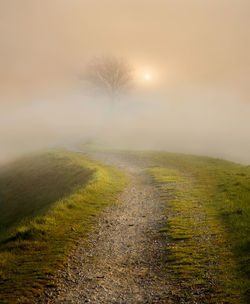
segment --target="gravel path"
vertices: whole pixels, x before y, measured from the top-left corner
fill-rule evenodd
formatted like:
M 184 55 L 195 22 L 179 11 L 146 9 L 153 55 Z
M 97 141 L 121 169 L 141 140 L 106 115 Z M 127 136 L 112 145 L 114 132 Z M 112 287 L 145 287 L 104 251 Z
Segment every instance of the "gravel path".
M 160 200 L 158 192 L 151 183 L 149 176 L 145 172 L 147 166 L 141 159 L 131 155 L 117 153 L 91 153 L 91 157 L 125 170 L 132 182 L 121 196 L 119 205 L 108 208 L 100 218 L 96 230 L 92 232 L 87 243 L 83 240 L 73 252 L 67 267 L 66 271 L 61 272 L 58 279 L 60 283 L 60 290 L 49 289 L 35 303 L 127 303 L 183 303 L 174 296 L 173 287 L 170 287 L 164 268 L 164 250 L 166 246 L 166 241 L 163 234 L 159 233 L 159 229 L 163 227 L 166 220 L 165 211 L 165 203 Z

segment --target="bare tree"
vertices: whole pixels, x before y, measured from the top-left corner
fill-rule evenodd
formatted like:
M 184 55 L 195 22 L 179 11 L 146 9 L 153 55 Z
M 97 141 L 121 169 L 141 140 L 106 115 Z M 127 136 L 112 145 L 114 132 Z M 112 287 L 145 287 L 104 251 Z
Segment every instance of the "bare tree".
M 91 84 L 94 88 L 108 95 L 112 102 L 121 94 L 131 89 L 132 85 L 132 70 L 129 64 L 122 58 L 113 57 L 109 56 L 110 57 L 101 57 L 95 58 L 88 64 L 86 69 L 85 80 Z

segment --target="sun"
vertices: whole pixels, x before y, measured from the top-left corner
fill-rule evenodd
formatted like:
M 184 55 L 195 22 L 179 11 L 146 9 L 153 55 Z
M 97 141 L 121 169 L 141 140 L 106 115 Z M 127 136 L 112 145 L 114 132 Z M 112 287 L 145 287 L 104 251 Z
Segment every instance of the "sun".
M 136 70 L 135 71 L 135 80 L 138 84 L 138 85 L 142 86 L 146 88 L 147 87 L 149 88 L 155 86 L 158 80 L 158 75 L 155 70 L 150 66 L 138 66 Z

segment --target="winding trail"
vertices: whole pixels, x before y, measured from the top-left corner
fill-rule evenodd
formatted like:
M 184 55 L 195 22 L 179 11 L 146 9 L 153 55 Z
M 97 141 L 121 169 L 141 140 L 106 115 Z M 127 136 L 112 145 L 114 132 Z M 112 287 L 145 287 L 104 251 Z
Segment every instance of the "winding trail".
M 96 228 L 89 237 L 87 242 L 82 240 L 72 254 L 66 270 L 60 273 L 59 279 L 60 290 L 47 290 L 36 303 L 125 303 L 180 303 L 173 292 L 173 286 L 169 285 L 164 267 L 164 250 L 166 246 L 166 240 L 163 234 L 159 233 L 159 229 L 164 227 L 166 221 L 165 204 L 160 198 L 158 192 L 151 182 L 150 177 L 146 174 L 147 164 L 140 158 L 132 155 L 120 153 L 92 152 L 90 156 L 105 163 L 113 165 L 127 172 L 131 182 L 127 189 L 120 196 L 120 203 L 105 210 L 104 214 L 100 217 Z

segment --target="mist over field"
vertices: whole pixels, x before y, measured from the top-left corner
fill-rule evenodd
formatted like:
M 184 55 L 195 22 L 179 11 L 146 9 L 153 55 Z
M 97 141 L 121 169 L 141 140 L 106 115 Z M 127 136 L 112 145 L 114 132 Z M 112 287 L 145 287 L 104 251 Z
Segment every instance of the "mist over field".
M 215 1 L 181 0 L 132 1 L 108 0 L 99 1 L 61 0 L 0 0 L 0 163 L 27 152 L 92 138 L 97 138 L 113 146 L 132 149 L 155 149 L 220 157 L 250 165 L 250 91 L 249 87 L 250 73 L 250 1 L 219 0 Z M 108 55 L 126 58 L 133 68 L 134 85 L 132 90 L 122 95 L 112 104 L 104 94 L 92 94 L 80 76 L 84 72 L 86 64 L 94 57 Z M 146 81 L 144 75 L 150 73 L 151 79 Z

